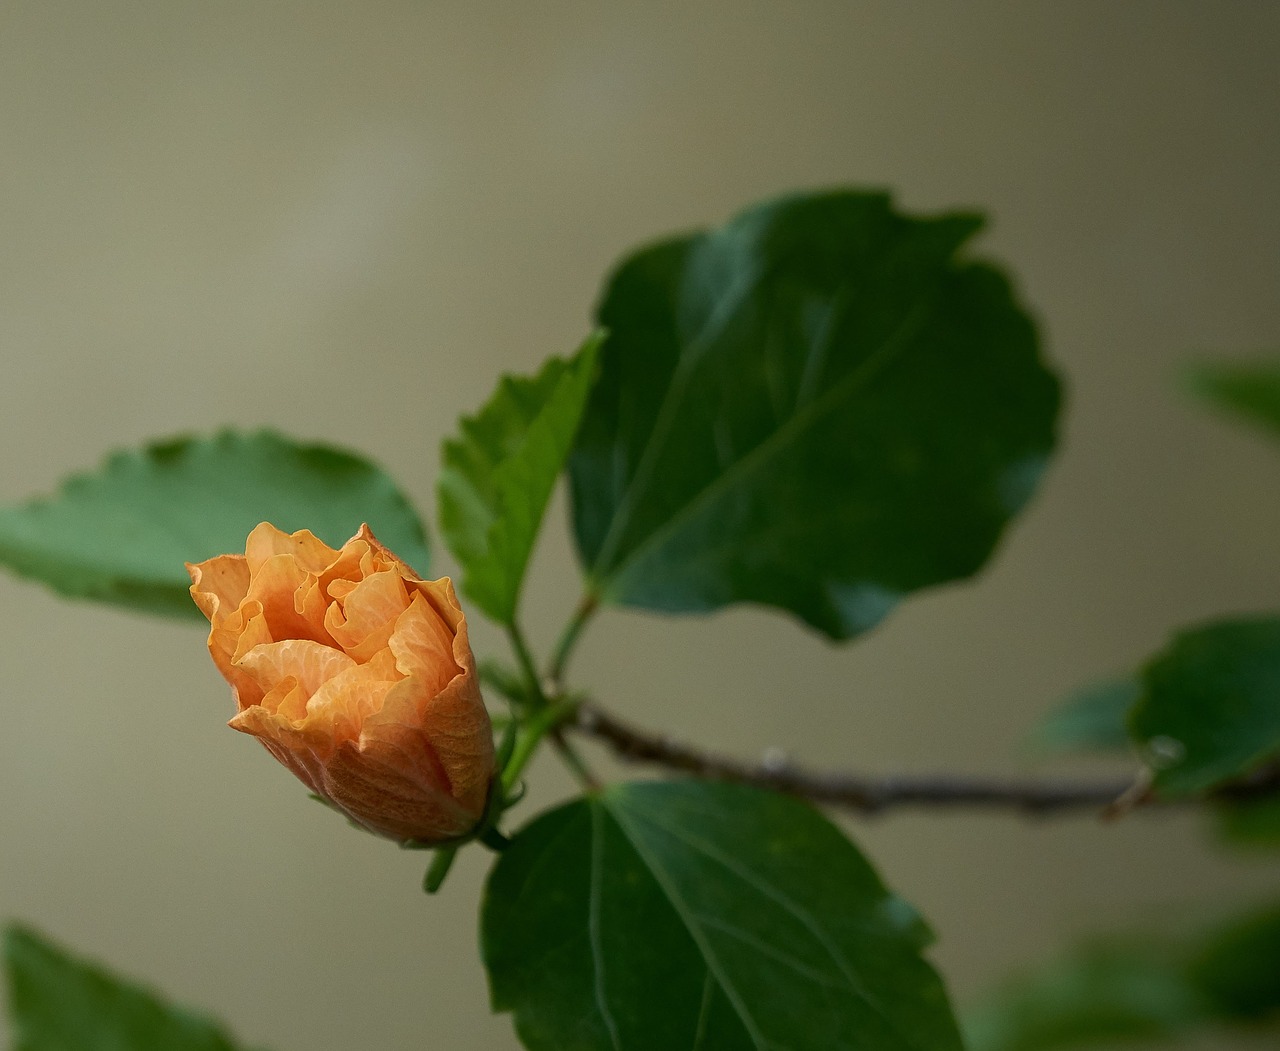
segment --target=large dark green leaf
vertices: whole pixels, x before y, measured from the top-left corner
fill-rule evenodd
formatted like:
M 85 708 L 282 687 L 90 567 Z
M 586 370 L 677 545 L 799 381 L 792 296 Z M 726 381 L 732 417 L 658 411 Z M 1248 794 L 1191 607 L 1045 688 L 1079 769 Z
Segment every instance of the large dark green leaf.
M 482 920 L 483 948 L 495 1009 L 514 1012 L 518 1034 L 531 1051 L 734 1051 L 738 1049 L 946 1051 L 961 1046 L 942 985 L 919 953 L 928 936 L 912 909 L 888 893 L 854 846 L 815 810 L 795 800 L 740 786 L 685 781 L 623 784 L 547 813 L 522 830 L 501 856 L 488 882 Z
M 982 223 L 972 214 L 914 218 L 896 213 L 885 194 L 838 193 L 783 198 L 749 210 L 717 231 L 663 242 L 627 258 L 608 283 L 597 317 L 608 331 L 601 368 L 570 462 L 576 537 L 593 592 L 605 600 L 667 611 L 703 611 L 744 600 L 792 611 L 831 637 L 848 638 L 874 625 L 908 591 L 973 574 L 986 560 L 1009 518 L 1027 502 L 1053 445 L 1060 389 L 1039 358 L 1035 329 L 998 269 L 957 254 Z
M 1109 1047 L 1125 1041 L 1177 1036 L 1203 1023 L 1202 1000 L 1166 947 L 1124 946 L 1097 946 L 1083 949 L 1068 957 L 1010 981 L 965 1014 L 964 1029 L 968 1051 L 1055 1051 L 1059 1049 Z
M 460 420 L 460 437 L 445 442 L 438 491 L 440 526 L 446 542 L 464 570 L 464 590 L 492 619 L 509 624 L 514 618 L 520 587 L 545 509 L 574 437 L 594 375 L 596 355 L 602 336 L 592 336 L 571 361 L 551 358 L 535 378 L 504 376 L 492 397 L 475 416 Z
M 1204 364 L 1196 368 L 1191 375 L 1192 388 L 1211 402 L 1271 432 L 1273 437 L 1280 437 L 1280 363 L 1272 362 Z
M 15 1051 L 234 1051 L 238 1046 L 217 1025 L 197 1015 L 169 1005 L 148 992 L 99 968 L 69 956 L 28 930 L 12 926 L 5 932 L 4 953 Z
M 190 580 L 183 564 L 243 550 L 247 534 L 260 522 L 269 521 L 288 532 L 306 528 L 333 546 L 343 543 L 366 521 L 381 540 L 422 574 L 429 568 L 426 540 L 417 516 L 389 477 L 365 459 L 332 447 L 300 444 L 270 431 L 243 433 L 225 431 L 208 438 L 187 437 L 111 455 L 96 473 L 73 476 L 54 497 L 0 509 L 0 561 L 20 574 L 43 581 L 66 595 L 97 599 L 164 614 L 202 616 L 188 598 Z
M 1194 794 L 1240 776 L 1280 752 L 1280 617 L 1220 622 L 1179 634 L 1143 671 L 1143 695 L 1130 716 L 1130 733 L 1155 770 L 1155 786 L 1166 795 Z

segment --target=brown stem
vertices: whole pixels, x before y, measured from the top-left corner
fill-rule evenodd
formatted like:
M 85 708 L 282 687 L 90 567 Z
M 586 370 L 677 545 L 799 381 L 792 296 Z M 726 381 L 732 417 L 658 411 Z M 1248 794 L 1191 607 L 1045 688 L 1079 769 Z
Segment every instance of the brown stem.
M 1143 775 L 1088 779 L 932 774 L 869 776 L 809 770 L 784 761 L 753 763 L 707 751 L 631 726 L 594 704 L 582 703 L 572 728 L 607 744 L 621 759 L 657 765 L 701 777 L 754 785 L 802 797 L 820 803 L 864 813 L 876 813 L 895 806 L 920 806 L 936 808 L 987 807 L 1040 815 L 1084 809 L 1106 811 L 1124 797 L 1127 806 L 1160 802 L 1148 795 L 1132 803 L 1132 790 Z M 1215 793 L 1216 798 L 1242 800 L 1280 794 L 1280 764 L 1264 769 Z

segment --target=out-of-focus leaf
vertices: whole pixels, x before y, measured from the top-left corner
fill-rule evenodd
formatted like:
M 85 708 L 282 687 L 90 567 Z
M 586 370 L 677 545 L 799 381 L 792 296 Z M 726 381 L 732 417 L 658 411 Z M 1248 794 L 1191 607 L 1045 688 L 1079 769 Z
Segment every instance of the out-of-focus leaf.
M 15 1051 L 235 1051 L 238 1046 L 218 1025 L 200 1016 L 168 1004 L 142 988 L 122 980 L 100 968 L 73 958 L 27 929 L 11 925 L 5 932 L 4 953 Z
M 463 590 L 491 617 L 502 624 L 513 622 L 520 588 L 541 520 L 577 429 L 595 371 L 596 354 L 603 336 L 593 335 L 572 360 L 550 359 L 535 378 L 504 376 L 492 397 L 476 415 L 460 420 L 460 436 L 444 443 L 443 468 L 438 485 L 439 517 L 443 537 L 464 570 Z
M 302 444 L 270 431 L 247 433 L 225 431 L 208 438 L 185 437 L 111 455 L 97 472 L 70 477 L 54 497 L 0 508 L 0 563 L 27 577 L 43 581 L 67 596 L 90 598 L 161 614 L 203 617 L 188 596 L 190 581 L 183 562 L 199 562 L 223 553 L 243 552 L 247 534 L 263 520 L 289 532 L 306 528 L 331 545 L 339 546 L 367 522 L 381 541 L 422 574 L 428 571 L 429 556 L 421 523 L 405 497 L 385 473 L 358 455 L 327 446 Z
M 964 1029 L 968 1051 L 1055 1051 L 1059 1049 L 1105 1047 L 1118 1042 L 1176 1036 L 1202 1022 L 1202 1003 L 1183 975 L 1177 961 L 1159 949 L 1135 946 L 1094 946 L 1007 983 L 964 1016 Z
M 1030 498 L 1053 446 L 1060 388 L 1040 359 L 1035 328 L 1000 271 L 961 252 L 982 221 L 971 213 L 918 218 L 898 214 L 884 194 L 837 192 L 787 197 L 750 209 L 716 231 L 659 243 L 627 258 L 609 281 L 597 317 L 610 334 L 570 463 L 575 533 L 592 591 L 604 600 L 664 611 L 696 612 L 746 600 L 789 610 L 832 638 L 849 638 L 875 625 L 906 593 L 973 574 L 985 562 L 1008 521 Z
M 1280 751 L 1280 617 L 1218 622 L 1182 633 L 1143 670 L 1143 695 L 1129 717 L 1130 734 L 1155 771 L 1155 788 L 1169 796 L 1199 793 L 1242 775 Z
M 1189 968 L 1190 979 L 1210 1004 L 1214 1013 L 1224 1019 L 1249 1022 L 1280 1018 L 1280 906 L 1272 906 L 1235 921 L 1212 934 L 1197 952 Z
M 961 1046 L 941 982 L 919 953 L 928 935 L 913 910 L 888 893 L 856 848 L 823 817 L 800 801 L 741 786 L 686 781 L 621 784 L 543 815 L 521 831 L 501 855 L 487 885 L 482 920 L 483 951 L 495 1009 L 513 1012 L 521 1041 L 533 1051 L 664 1051 L 674 1048 L 726 1051 L 772 1048 L 813 1051 L 855 1047 L 867 1051 L 947 1051 Z
M 1183 1038 L 1230 1034 L 1256 1036 L 1280 1032 L 1274 1025 L 1280 1021 L 1280 906 L 1273 905 L 1213 926 L 1198 935 L 1168 935 L 1163 938 L 1088 946 L 1007 982 L 963 1016 L 968 1051 L 1060 1051 L 1106 1047 L 1161 1038 L 1158 1046 L 1180 1046 Z
M 1218 829 L 1223 838 L 1234 844 L 1245 847 L 1280 848 L 1280 797 L 1239 802 L 1231 801 L 1216 802 L 1213 809 Z
M 1246 363 L 1206 363 L 1198 366 L 1189 374 L 1193 389 L 1208 401 L 1270 432 L 1273 437 L 1280 437 L 1280 361 Z
M 1031 736 L 1031 743 L 1039 752 L 1058 753 L 1082 750 L 1093 751 L 1127 751 L 1131 746 L 1126 720 L 1129 711 L 1140 695 L 1142 685 L 1132 677 L 1098 683 L 1077 692 L 1040 722 Z

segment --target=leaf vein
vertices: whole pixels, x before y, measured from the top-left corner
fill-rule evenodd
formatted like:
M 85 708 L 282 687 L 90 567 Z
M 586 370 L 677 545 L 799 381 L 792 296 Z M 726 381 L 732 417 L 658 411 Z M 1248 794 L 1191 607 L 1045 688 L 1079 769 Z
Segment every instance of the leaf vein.
M 770 1042 L 765 1039 L 740 992 L 733 984 L 724 970 L 719 958 L 706 939 L 696 920 L 696 916 L 684 900 L 667 871 L 641 846 L 640 839 L 630 827 L 620 808 L 611 807 L 610 811 L 638 856 L 662 888 L 673 908 L 701 953 L 705 964 L 736 1009 L 746 1031 L 757 1051 L 769 1051 Z
M 659 546 L 675 533 L 705 505 L 769 461 L 772 456 L 786 448 L 793 438 L 837 408 L 890 361 L 909 342 L 909 338 L 930 312 L 928 304 L 919 301 L 886 339 L 840 382 L 831 387 L 825 394 L 803 406 L 759 444 L 752 448 L 694 493 L 664 522 L 633 547 L 609 575 L 618 581 L 650 550 Z M 620 507 L 614 521 L 630 513 L 630 507 Z

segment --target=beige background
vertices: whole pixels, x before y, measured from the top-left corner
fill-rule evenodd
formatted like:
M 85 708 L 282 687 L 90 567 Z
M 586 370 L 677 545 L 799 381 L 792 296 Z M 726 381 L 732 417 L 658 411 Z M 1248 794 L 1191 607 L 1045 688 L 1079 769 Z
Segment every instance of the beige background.
M 1030 510 L 978 582 L 917 598 L 862 643 L 832 648 L 785 619 L 746 609 L 696 621 L 610 613 L 587 636 L 575 670 L 622 714 L 748 755 L 774 745 L 810 762 L 871 769 L 1019 770 L 1021 736 L 1066 690 L 1135 663 L 1180 623 L 1280 605 L 1280 451 L 1202 412 L 1176 389 L 1182 362 L 1280 348 L 1279 7 L 1261 2 L 702 3 L 46 3 L 0 3 L 0 355 L 0 500 L 26 498 L 119 446 L 174 432 L 259 423 L 355 446 L 382 460 L 428 510 L 441 436 L 485 397 L 499 370 L 526 370 L 581 339 L 602 273 L 629 246 L 672 230 L 720 221 L 747 202 L 785 190 L 841 184 L 891 186 L 911 209 L 982 206 L 995 217 L 983 247 L 1017 272 L 1071 393 L 1062 454 Z M 0 910 L 226 1019 L 243 1039 L 284 1051 L 514 1047 L 507 1019 L 491 1019 L 473 934 L 485 853 L 470 851 L 438 901 L 419 892 L 422 859 L 356 834 L 312 802 L 256 745 L 222 727 L 231 704 L 195 629 L 57 599 L 38 586 L 0 576 Z M 890 882 L 922 907 L 941 935 L 935 955 L 960 999 L 1083 930 L 1200 916 L 1224 888 L 1256 900 L 1279 882 L 1278 860 L 1216 855 L 1195 817 L 1142 816 L 1105 828 L 1083 818 L 1037 824 L 1009 817 L 896 815 L 849 825 Z M 545 647 L 577 595 L 573 559 L 559 503 L 550 516 L 525 604 L 531 636 Z M 550 759 L 537 769 L 527 816 L 569 789 Z

